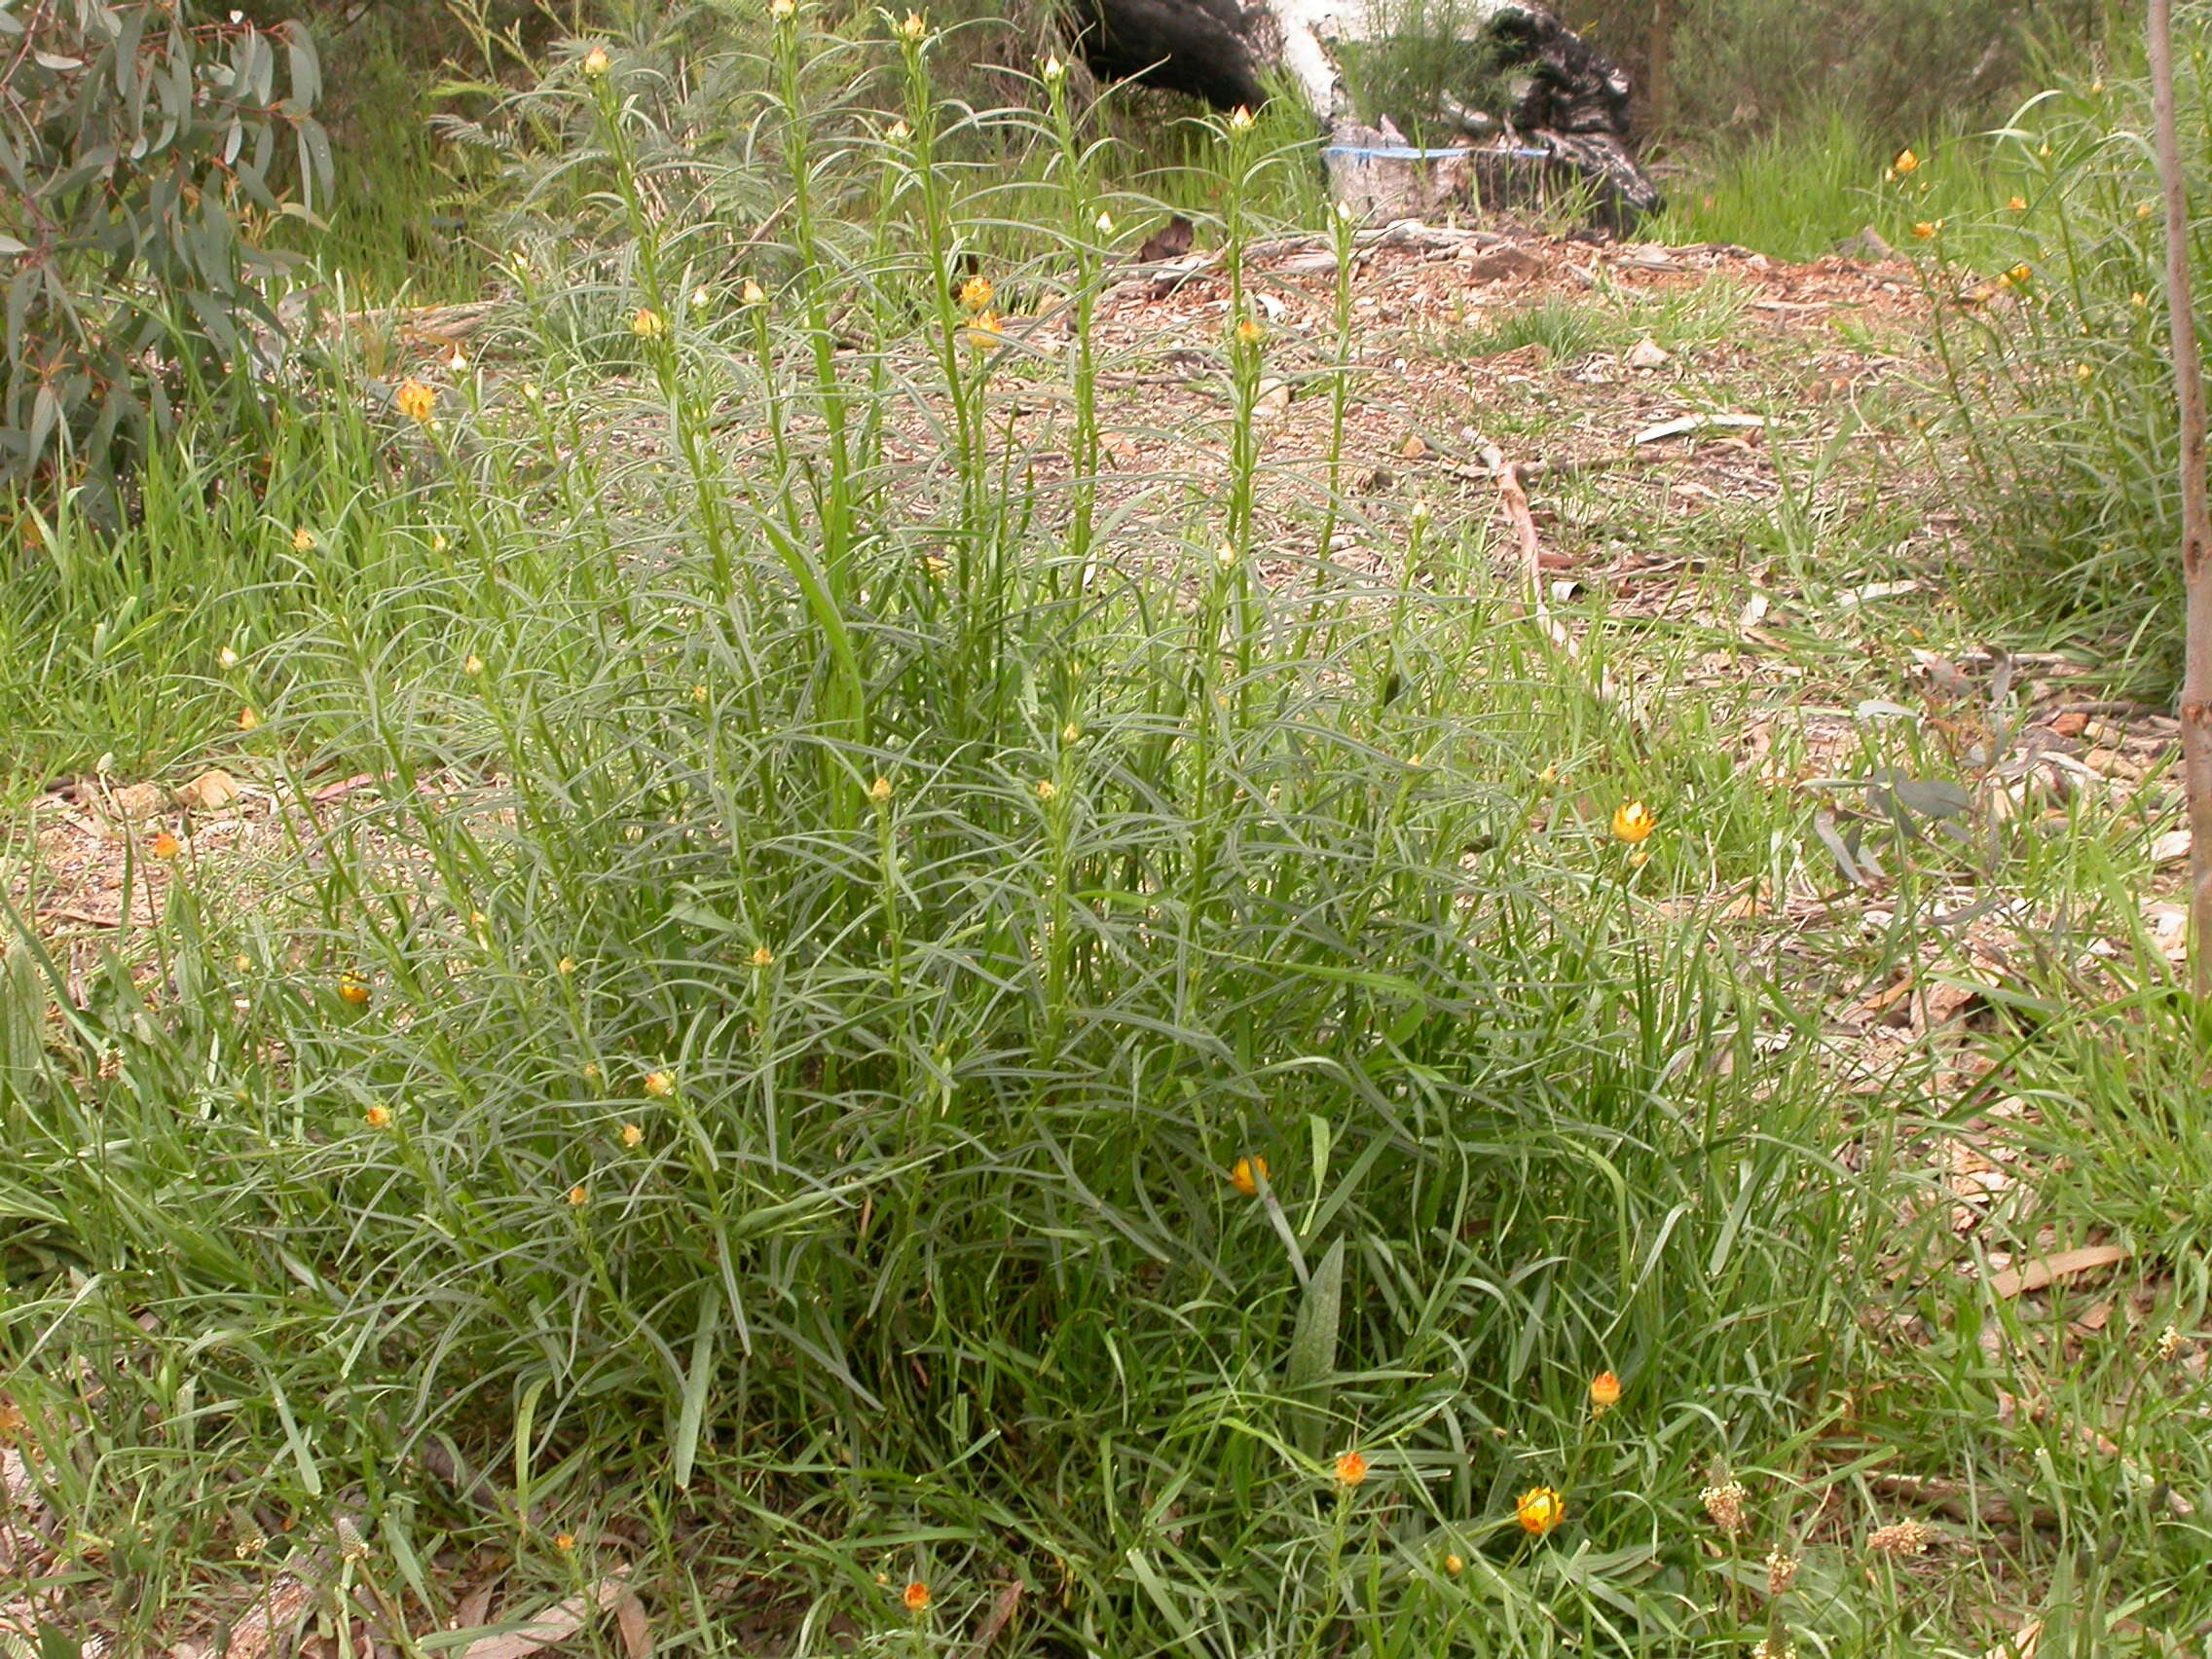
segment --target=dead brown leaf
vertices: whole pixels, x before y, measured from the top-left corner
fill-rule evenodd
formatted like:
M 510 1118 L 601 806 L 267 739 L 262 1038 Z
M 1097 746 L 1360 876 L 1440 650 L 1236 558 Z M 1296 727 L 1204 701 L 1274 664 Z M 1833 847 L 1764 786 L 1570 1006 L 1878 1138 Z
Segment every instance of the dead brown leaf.
M 2003 1298 L 2010 1298 L 2048 1287 L 2057 1280 L 2118 1265 L 2131 1256 L 2129 1247 L 2108 1244 L 2089 1246 L 2032 1259 L 2022 1267 L 2009 1269 L 1990 1277 L 1987 1282 L 1994 1295 Z
M 178 807 L 191 812 L 212 812 L 239 801 L 241 793 L 235 779 L 224 769 L 211 768 L 176 790 L 172 798 Z
M 578 1633 L 595 1612 L 603 1611 L 625 1594 L 627 1570 L 609 1574 L 583 1594 L 568 1599 L 512 1631 L 480 1639 L 463 1650 L 462 1659 L 528 1659 Z

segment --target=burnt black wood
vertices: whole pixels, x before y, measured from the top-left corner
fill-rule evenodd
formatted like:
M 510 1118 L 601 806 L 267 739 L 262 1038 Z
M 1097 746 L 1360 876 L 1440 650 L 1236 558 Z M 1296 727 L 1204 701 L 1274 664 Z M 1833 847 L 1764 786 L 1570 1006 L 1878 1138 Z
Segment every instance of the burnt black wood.
M 1263 7 L 1244 8 L 1233 0 L 1074 0 L 1071 10 L 1085 57 L 1091 70 L 1104 79 L 1133 79 L 1200 98 L 1218 109 L 1256 108 L 1267 99 L 1254 51 L 1268 18 Z

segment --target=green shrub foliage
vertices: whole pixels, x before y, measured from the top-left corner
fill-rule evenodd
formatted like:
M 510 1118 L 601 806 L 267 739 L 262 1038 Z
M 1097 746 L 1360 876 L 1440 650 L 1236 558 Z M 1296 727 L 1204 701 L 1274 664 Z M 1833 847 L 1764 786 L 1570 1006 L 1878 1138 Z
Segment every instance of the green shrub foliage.
M 296 21 L 266 30 L 243 18 L 203 18 L 188 4 L 52 0 L 24 11 L 0 7 L 0 266 L 5 272 L 5 331 L 0 377 L 0 485 L 48 495 L 83 488 L 86 508 L 113 514 L 116 479 L 149 438 L 173 428 L 190 390 L 205 392 L 211 408 L 235 410 L 272 359 L 281 331 L 260 285 L 280 257 L 261 249 L 267 231 L 285 217 L 309 218 L 332 172 L 328 139 L 309 113 L 319 94 L 319 70 L 309 31 Z

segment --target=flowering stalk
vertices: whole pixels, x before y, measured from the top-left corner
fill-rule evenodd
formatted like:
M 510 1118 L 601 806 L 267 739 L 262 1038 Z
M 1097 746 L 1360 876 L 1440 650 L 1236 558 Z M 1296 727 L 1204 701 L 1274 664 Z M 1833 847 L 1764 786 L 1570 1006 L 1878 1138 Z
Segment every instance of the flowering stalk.
M 1093 332 L 1101 243 L 1113 229 L 1110 217 L 1098 207 L 1090 150 L 1080 141 L 1068 94 L 1066 68 L 1055 55 L 1047 60 L 1043 76 L 1059 151 L 1058 161 L 1070 248 L 1077 264 L 1071 280 L 1075 351 L 1071 372 L 1074 403 L 1073 484 L 1067 549 L 1077 570 L 1088 569 L 1101 455 Z
M 664 276 L 658 225 L 647 211 L 637 183 L 637 164 L 604 51 L 597 48 L 585 66 L 602 135 L 611 161 L 632 240 L 638 250 L 639 274 L 645 304 L 634 313 L 630 326 L 644 347 L 668 412 L 672 437 L 693 479 L 700 520 L 719 591 L 727 594 L 734 578 L 727 532 L 728 514 L 712 450 L 702 424 L 692 421 L 671 320 L 675 314 Z
M 851 471 L 847 443 L 848 411 L 836 363 L 826 288 L 828 267 L 821 257 L 810 137 L 802 81 L 801 48 L 796 5 L 786 0 L 772 8 L 775 65 L 784 116 L 785 165 L 792 186 L 791 206 L 795 247 L 801 273 L 800 283 L 823 417 L 829 434 L 830 477 L 821 504 L 824 558 L 841 598 L 850 537 L 847 492 Z
M 1357 220 L 1348 204 L 1340 202 L 1329 217 L 1331 244 L 1335 260 L 1333 315 L 1335 346 L 1331 384 L 1331 412 L 1327 462 L 1327 495 L 1306 627 L 1309 636 L 1317 623 L 1341 515 L 1343 464 L 1352 366 L 1357 350 L 1353 306 L 1353 263 L 1356 252 Z
M 796 520 L 795 492 L 787 492 L 793 514 L 782 523 L 763 515 L 760 526 L 802 592 L 810 613 L 826 637 L 834 670 L 824 699 L 830 736 L 859 746 L 867 742 L 866 688 L 847 617 L 856 581 L 851 568 L 854 474 L 848 435 L 847 401 L 838 369 L 827 289 L 830 265 L 823 259 L 802 80 L 801 44 L 795 0 L 774 0 L 771 10 L 774 64 L 783 115 L 784 158 L 792 188 L 790 203 L 816 392 L 828 437 L 828 474 L 815 493 L 820 556 L 810 548 L 805 526 Z M 839 829 L 854 829 L 858 816 L 853 794 L 825 750 L 821 777 Z
M 894 135 L 906 145 L 906 169 L 918 197 L 936 324 L 932 342 L 952 412 L 953 462 L 961 487 L 958 585 L 963 593 L 973 593 L 972 553 L 988 518 L 989 495 L 983 461 L 985 439 L 981 391 L 987 373 L 990 347 L 984 335 L 990 300 L 987 278 L 965 294 L 954 262 L 954 234 L 946 181 L 935 159 L 940 111 L 927 60 L 930 36 L 921 15 L 910 12 L 897 27 L 904 98 L 904 116 Z

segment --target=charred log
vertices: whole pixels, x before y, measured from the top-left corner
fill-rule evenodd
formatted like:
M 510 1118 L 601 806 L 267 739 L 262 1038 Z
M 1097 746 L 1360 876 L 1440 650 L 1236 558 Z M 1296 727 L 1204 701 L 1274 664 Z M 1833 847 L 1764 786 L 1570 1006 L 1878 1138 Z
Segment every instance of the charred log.
M 1267 95 L 1254 55 L 1256 18 L 1235 0 L 1081 0 L 1075 9 L 1079 42 L 1089 69 L 1104 80 L 1136 80 L 1199 98 L 1218 109 L 1258 108 Z

